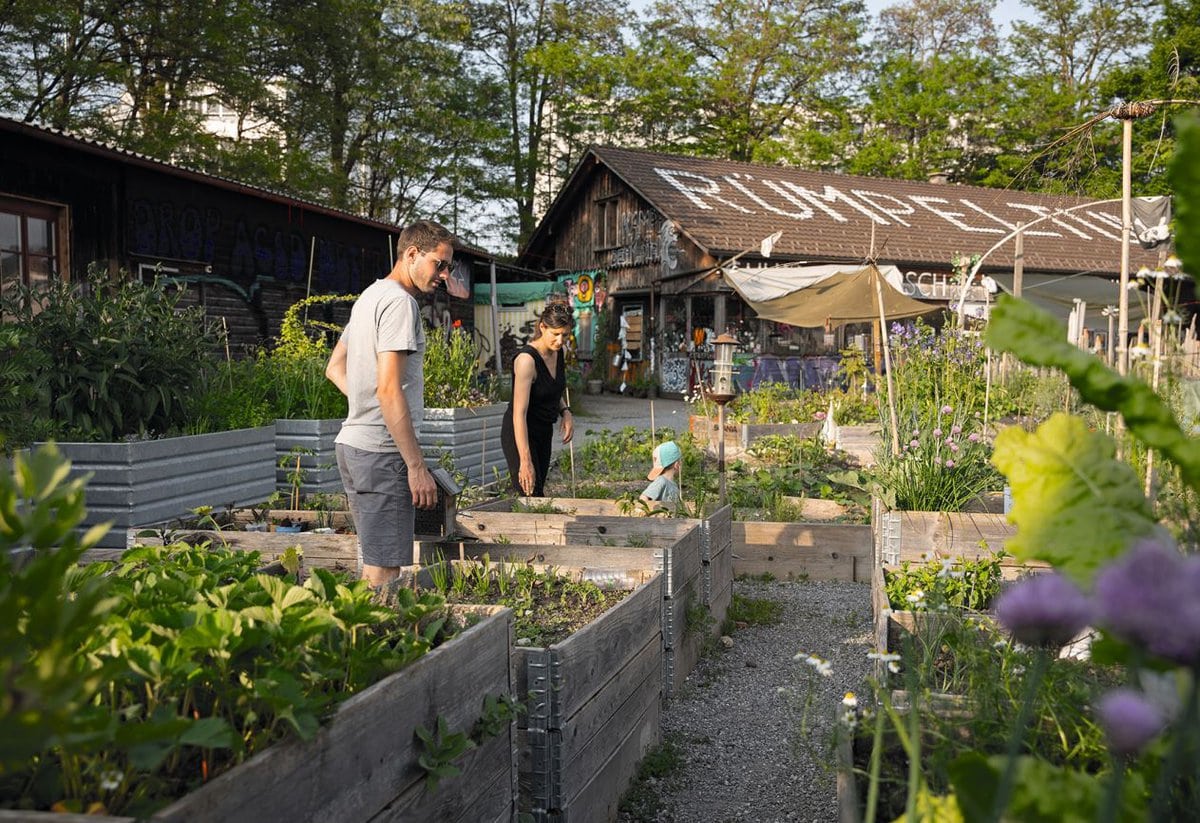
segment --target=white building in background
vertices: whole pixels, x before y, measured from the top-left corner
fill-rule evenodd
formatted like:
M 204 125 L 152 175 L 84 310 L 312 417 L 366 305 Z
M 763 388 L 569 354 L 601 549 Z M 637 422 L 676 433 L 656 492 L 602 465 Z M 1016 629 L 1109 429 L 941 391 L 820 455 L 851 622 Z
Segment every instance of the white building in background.
M 197 88 L 184 104 L 184 108 L 199 115 L 201 128 L 218 137 L 234 141 L 259 139 L 265 137 L 282 137 L 282 132 L 275 123 L 253 111 L 247 112 L 240 111 L 224 102 L 213 87 L 205 85 Z M 272 84 L 267 89 L 278 98 L 282 98 L 284 93 L 282 87 Z

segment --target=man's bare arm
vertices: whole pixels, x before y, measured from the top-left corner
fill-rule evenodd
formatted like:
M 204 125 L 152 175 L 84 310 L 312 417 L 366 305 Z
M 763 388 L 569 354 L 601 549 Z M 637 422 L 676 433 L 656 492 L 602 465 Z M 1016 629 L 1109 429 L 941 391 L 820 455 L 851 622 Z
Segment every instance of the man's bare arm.
M 408 356 L 407 352 L 378 352 L 377 357 L 377 396 L 385 423 L 408 469 L 408 481 L 416 508 L 433 508 L 437 501 L 436 484 L 425 463 L 415 431 L 410 410 L 402 389 L 402 380 Z

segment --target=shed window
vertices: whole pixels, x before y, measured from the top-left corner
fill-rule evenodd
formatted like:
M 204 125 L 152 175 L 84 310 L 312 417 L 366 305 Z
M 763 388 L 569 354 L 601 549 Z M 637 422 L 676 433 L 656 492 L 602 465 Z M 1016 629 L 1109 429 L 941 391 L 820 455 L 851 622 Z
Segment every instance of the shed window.
M 0 290 L 19 284 L 35 287 L 59 276 L 62 270 L 60 228 L 63 210 L 53 206 L 10 198 L 0 198 Z
M 618 200 L 614 198 L 597 201 L 596 206 L 595 241 L 594 245 L 597 250 L 612 248 L 618 246 Z

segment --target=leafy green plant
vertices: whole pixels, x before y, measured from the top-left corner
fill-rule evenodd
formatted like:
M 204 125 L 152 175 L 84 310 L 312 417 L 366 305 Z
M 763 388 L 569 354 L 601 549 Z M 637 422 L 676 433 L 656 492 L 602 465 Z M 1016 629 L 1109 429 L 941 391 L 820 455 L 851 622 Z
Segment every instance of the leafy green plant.
M 301 489 L 307 477 L 307 471 L 302 464 L 302 458 L 306 455 L 311 455 L 315 453 L 312 449 L 300 446 L 293 446 L 286 454 L 279 457 L 276 463 L 279 467 L 286 470 L 286 479 L 291 489 L 289 504 L 293 511 L 301 509 Z
M 448 723 L 444 717 L 439 715 L 436 720 L 435 729 L 431 731 L 423 726 L 417 726 L 413 733 L 424 750 L 418 757 L 418 763 L 426 772 L 426 785 L 430 792 L 436 791 L 440 780 L 460 775 L 461 771 L 454 762 L 468 751 L 477 746 L 466 732 L 450 732 Z
M 494 381 L 481 382 L 476 350 L 469 334 L 461 330 L 452 330 L 449 335 L 427 334 L 424 361 L 424 401 L 426 408 L 470 408 L 494 402 L 498 391 Z
M 0 422 L 8 448 L 26 444 L 29 435 L 61 440 L 110 441 L 128 437 L 143 437 L 176 433 L 188 422 L 193 399 L 206 373 L 212 370 L 219 340 L 216 330 L 207 323 L 201 307 L 181 307 L 182 293 L 157 280 L 148 285 L 124 272 L 114 279 L 102 267 L 92 266 L 82 284 L 52 279 L 34 290 L 18 285 L 0 292 L 0 327 L 7 330 L 0 343 L 21 346 L 22 372 L 29 382 L 6 388 L 8 414 Z M 15 351 L 1 357 L 11 372 Z M 33 426 L 15 419 L 14 415 L 40 422 Z
M 783 606 L 779 601 L 766 598 L 758 598 L 750 597 L 734 592 L 726 616 L 727 628 L 735 628 L 738 624 L 764 626 L 778 624 L 782 617 Z
M 450 631 L 442 597 L 402 590 L 385 605 L 363 581 L 348 582 L 320 568 L 301 586 L 257 572 L 258 554 L 181 545 L 131 548 L 115 563 L 72 564 L 105 530 L 97 526 L 80 540 L 73 530 L 83 515 L 83 479 L 68 479 L 68 466 L 48 447 L 27 457 L 18 455 L 0 476 L 0 669 L 7 691 L 0 708 L 0 803 L 23 808 L 104 809 L 112 813 L 146 814 L 184 792 L 202 776 L 211 778 L 285 735 L 311 736 L 337 702 L 416 659 Z
M 588 580 L 573 580 L 551 568 L 538 569 L 522 564 L 492 563 L 486 555 L 475 561 L 454 563 L 451 568 L 439 563 L 430 565 L 432 584 L 449 602 L 498 604 L 510 607 L 514 614 L 514 636 L 533 645 L 548 646 L 598 615 L 625 596 L 626 592 L 606 590 Z
M 977 421 L 948 405 L 918 415 L 914 413 L 900 418 L 902 450 L 894 455 L 888 447 L 881 447 L 877 452 L 877 463 L 870 473 L 875 481 L 894 495 L 895 506 L 901 509 L 923 511 L 958 511 L 985 492 L 1000 489 L 1001 479 L 989 461 L 992 447 Z M 890 442 L 890 435 L 885 432 L 884 443 Z
M 325 294 L 310 296 L 291 305 L 282 318 L 279 335 L 273 347 L 258 352 L 255 361 L 255 381 L 259 384 L 274 417 L 285 419 L 324 419 L 345 417 L 347 409 L 345 396 L 325 377 L 325 369 L 331 350 L 328 337 L 341 331 L 339 325 L 309 318 L 310 308 L 353 302 L 357 295 Z
M 543 501 L 527 503 L 515 498 L 512 501 L 512 511 L 519 513 L 542 514 L 573 514 L 573 510 L 566 510 L 558 506 L 553 499 L 547 499 Z
M 1006 553 L 1002 551 L 972 559 L 964 557 L 942 560 L 934 559 L 922 564 L 903 562 L 898 570 L 885 570 L 884 578 L 885 588 L 891 608 L 917 611 L 950 608 L 982 611 L 988 608 L 999 593 L 1002 581 L 1001 562 Z

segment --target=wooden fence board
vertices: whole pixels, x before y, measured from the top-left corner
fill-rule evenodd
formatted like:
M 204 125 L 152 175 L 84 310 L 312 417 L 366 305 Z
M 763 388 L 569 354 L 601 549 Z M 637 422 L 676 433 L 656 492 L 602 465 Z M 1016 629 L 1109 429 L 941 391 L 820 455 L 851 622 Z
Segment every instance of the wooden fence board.
M 478 560 L 487 555 L 489 562 L 542 566 L 602 585 L 609 585 L 624 588 L 634 587 L 649 580 L 659 570 L 661 550 L 642 548 L 465 542 L 457 543 L 436 542 L 419 544 L 419 562 L 427 565 L 442 560 Z
M 713 631 L 719 634 L 721 627 L 725 620 L 732 600 L 732 581 L 730 581 L 723 590 L 715 594 L 711 599 L 709 605 L 709 610 L 714 622 Z
M 532 543 L 561 544 L 565 542 L 564 535 L 565 524 L 574 518 L 570 514 L 540 514 L 487 511 L 472 509 L 457 512 L 456 525 L 458 533 L 485 542 L 500 542 L 506 540 L 516 543 Z
M 562 792 L 568 803 L 592 777 L 613 752 L 613 743 L 627 732 L 631 719 L 641 716 L 649 703 L 662 701 L 662 659 L 661 636 L 656 634 L 639 653 L 608 681 L 605 687 L 575 713 L 563 727 L 561 757 L 564 766 Z
M 607 681 L 644 647 L 647 639 L 660 634 L 658 617 L 661 606 L 661 589 L 657 586 L 648 584 L 639 588 L 599 618 L 552 647 L 557 653 L 563 683 L 557 697 L 563 718 L 570 718 L 605 685 Z
M 661 700 L 651 700 L 642 714 L 630 723 L 625 737 L 619 741 L 619 745 L 604 765 L 594 773 L 589 783 L 573 798 L 565 816 L 572 823 L 606 823 L 617 819 L 619 801 L 637 772 L 638 766 L 645 754 L 661 740 L 660 722 L 661 710 Z
M 190 530 L 178 532 L 175 538 L 194 543 L 206 541 L 217 547 L 223 545 L 238 551 L 258 551 L 267 562 L 276 561 L 290 546 L 298 546 L 302 550 L 304 567 L 320 567 L 355 571 L 357 567 L 357 534 L 316 534 L 309 532 L 296 533 Z M 118 559 L 123 550 L 91 550 L 83 556 L 83 562 L 111 559 Z M 137 537 L 136 542 L 143 545 L 164 545 L 161 536 Z
M 580 515 L 564 524 L 564 542 L 609 545 L 633 545 L 662 546 L 673 545 L 692 529 L 698 529 L 699 521 L 679 519 L 593 515 Z
M 778 578 L 801 577 L 817 580 L 864 580 L 870 567 L 872 554 L 870 526 L 803 523 L 763 523 L 734 521 L 733 526 L 733 573 L 754 575 L 770 573 Z

